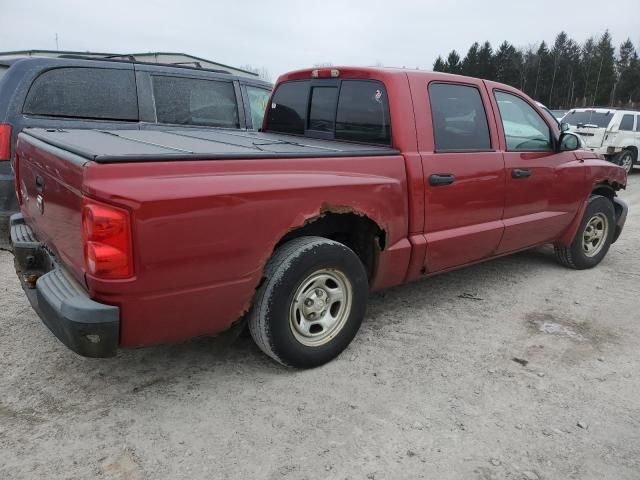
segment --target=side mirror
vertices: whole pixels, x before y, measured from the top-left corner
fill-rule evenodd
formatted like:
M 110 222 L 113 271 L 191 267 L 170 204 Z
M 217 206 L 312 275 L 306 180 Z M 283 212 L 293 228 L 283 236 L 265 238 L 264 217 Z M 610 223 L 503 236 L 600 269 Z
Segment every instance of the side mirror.
M 581 147 L 581 143 L 580 139 L 576 134 L 569 132 L 563 132 L 560 137 L 559 144 L 559 151 L 575 151 Z
M 571 126 L 567 123 L 563 122 L 559 124 L 561 125 L 560 126 L 561 132 L 565 132 L 569 131 L 570 127 Z

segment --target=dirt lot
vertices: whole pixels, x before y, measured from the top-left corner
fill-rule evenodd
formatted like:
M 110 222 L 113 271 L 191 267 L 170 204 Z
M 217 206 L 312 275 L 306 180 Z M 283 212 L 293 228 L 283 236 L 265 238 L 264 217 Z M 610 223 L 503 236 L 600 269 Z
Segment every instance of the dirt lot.
M 640 479 L 640 252 L 640 175 L 637 171 L 623 195 L 632 207 L 624 234 L 598 269 L 578 273 L 556 265 L 549 248 L 533 251 L 436 277 L 374 295 L 360 335 L 339 359 L 314 371 L 293 371 L 276 366 L 244 336 L 227 349 L 211 338 L 179 345 L 121 352 L 116 359 L 90 360 L 72 354 L 50 334 L 30 308 L 14 275 L 11 253 L 0 252 L 0 479 L 92 479 L 236 479 Z

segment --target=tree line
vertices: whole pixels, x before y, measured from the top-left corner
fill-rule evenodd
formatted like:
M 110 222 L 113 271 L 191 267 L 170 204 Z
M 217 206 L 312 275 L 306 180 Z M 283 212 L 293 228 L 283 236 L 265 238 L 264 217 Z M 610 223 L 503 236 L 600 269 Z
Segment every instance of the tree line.
M 616 51 L 608 29 L 599 37 L 590 37 L 581 45 L 572 39 L 563 31 L 556 36 L 553 45 L 549 47 L 545 41 L 525 48 L 517 48 L 505 40 L 495 51 L 488 41 L 481 44 L 475 41 L 463 58 L 453 49 L 444 60 L 440 55 L 432 66 L 434 71 L 454 73 L 497 81 L 516 87 L 553 109 L 565 109 L 588 106 L 608 106 L 632 108 L 640 108 L 640 62 L 636 48 L 630 39 L 623 42 Z

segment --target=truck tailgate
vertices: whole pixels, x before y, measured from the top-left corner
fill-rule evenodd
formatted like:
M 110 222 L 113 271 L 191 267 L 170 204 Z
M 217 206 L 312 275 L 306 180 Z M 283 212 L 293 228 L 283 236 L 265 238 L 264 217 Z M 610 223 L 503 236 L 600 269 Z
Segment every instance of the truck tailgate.
M 44 245 L 59 257 L 76 280 L 84 285 L 83 247 L 82 243 L 81 218 L 83 167 L 87 160 L 33 138 L 21 134 L 18 139 L 17 149 L 16 181 L 19 185 L 19 193 L 22 202 L 21 209 L 30 226 Z

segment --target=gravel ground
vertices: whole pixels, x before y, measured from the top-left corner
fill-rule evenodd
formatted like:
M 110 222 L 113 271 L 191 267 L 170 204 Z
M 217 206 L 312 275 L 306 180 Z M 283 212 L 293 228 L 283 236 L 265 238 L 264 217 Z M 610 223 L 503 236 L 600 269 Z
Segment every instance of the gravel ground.
M 90 360 L 72 354 L 50 334 L 31 309 L 14 274 L 11 254 L 0 250 L 0 479 L 201 479 L 599 479 L 640 479 L 640 254 L 637 247 L 640 234 L 640 175 L 637 171 L 623 195 L 632 207 L 625 232 L 601 265 L 590 271 L 575 272 L 557 265 L 547 247 L 424 280 L 375 295 L 359 335 L 347 351 L 329 365 L 310 371 L 286 370 L 268 359 L 244 336 L 228 347 L 220 340 L 202 339 L 178 345 L 121 352 L 115 359 Z

